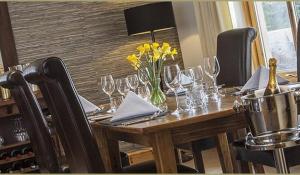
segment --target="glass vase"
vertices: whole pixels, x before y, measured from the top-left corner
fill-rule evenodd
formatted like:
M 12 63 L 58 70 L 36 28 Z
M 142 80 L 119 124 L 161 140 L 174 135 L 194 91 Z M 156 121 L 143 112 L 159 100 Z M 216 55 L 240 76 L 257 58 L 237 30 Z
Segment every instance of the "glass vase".
M 166 97 L 162 90 L 161 89 L 160 85 L 161 81 L 161 80 L 162 79 L 158 78 L 153 82 L 151 84 L 151 88 L 152 86 L 150 100 L 153 105 L 159 108 L 163 111 L 166 111 L 167 110 Z

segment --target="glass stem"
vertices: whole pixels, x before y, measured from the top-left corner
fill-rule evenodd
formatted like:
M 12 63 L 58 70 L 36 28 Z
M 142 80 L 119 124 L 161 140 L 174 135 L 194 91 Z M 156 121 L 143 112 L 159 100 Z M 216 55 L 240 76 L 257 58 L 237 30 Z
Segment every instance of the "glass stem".
M 178 96 L 176 88 L 174 91 L 176 103 L 176 110 L 179 110 L 179 103 Z
M 213 83 L 214 87 L 217 87 L 216 77 L 213 78 Z
M 109 95 L 110 107 L 111 110 L 112 108 L 112 100 L 111 95 Z

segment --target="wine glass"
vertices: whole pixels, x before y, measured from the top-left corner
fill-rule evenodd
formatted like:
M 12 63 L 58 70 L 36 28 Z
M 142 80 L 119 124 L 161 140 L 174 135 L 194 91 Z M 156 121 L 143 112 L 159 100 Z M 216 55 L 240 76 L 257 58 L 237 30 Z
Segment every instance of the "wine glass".
M 127 76 L 130 87 L 133 91 L 134 93 L 135 91 L 139 85 L 139 80 L 137 74 L 132 74 L 134 75 L 129 75 Z
M 204 61 L 205 61 L 204 68 L 206 75 L 208 75 L 213 81 L 213 85 L 216 86 L 217 86 L 216 81 L 216 79 L 218 75 L 220 72 L 220 68 L 218 60 L 216 56 L 212 57 L 214 58 L 210 58 L 206 57 Z
M 138 72 L 138 77 L 140 81 L 143 85 L 147 86 L 147 85 L 149 82 L 148 73 L 149 75 L 148 70 L 147 68 L 143 69 L 139 69 Z
M 146 86 L 139 86 L 137 92 L 138 90 L 138 96 L 139 96 L 145 100 L 148 101 L 148 99 L 150 96 L 150 91 L 148 87 Z
M 150 90 L 148 86 L 150 80 L 149 79 L 148 74 L 149 76 L 148 68 L 143 68 L 145 69 L 139 69 L 138 72 L 138 77 L 140 81 L 144 86 L 144 88 L 142 88 L 145 92 L 149 93 L 146 99 L 147 101 L 148 99 L 148 98 L 150 95 Z
M 116 82 L 116 86 L 118 91 L 122 96 L 126 96 L 127 94 L 130 90 L 130 86 L 127 78 L 119 78 L 121 79 L 117 79 Z
M 213 80 L 213 85 L 210 89 L 210 91 L 211 91 L 209 95 L 212 100 L 218 101 L 219 99 L 220 94 L 219 94 L 217 85 L 216 80 L 217 77 L 220 71 L 220 68 L 218 60 L 216 56 L 212 57 L 214 58 L 205 58 L 205 62 L 204 67 L 205 74 Z
M 192 89 L 194 85 L 194 79 L 195 81 L 193 70 L 191 69 L 188 69 L 180 71 L 179 81 L 180 81 L 181 86 L 188 90 L 188 91 L 192 90 Z
M 115 112 L 122 103 L 124 98 L 122 97 L 124 96 L 114 96 L 116 97 L 112 97 L 112 104 L 111 102 L 112 106 L 112 108 Z
M 201 65 L 197 65 L 199 66 L 192 68 L 194 74 L 195 84 L 195 85 L 198 90 L 200 94 L 201 92 L 201 98 L 202 96 L 205 102 L 207 100 L 207 96 L 205 90 L 207 89 L 205 88 L 204 75 L 203 70 Z
M 201 66 L 202 65 L 198 65 L 197 67 L 192 68 L 193 74 L 194 74 L 195 84 L 198 85 L 202 85 L 203 83 L 203 76 L 204 78 L 203 70 Z
M 111 109 L 111 105 L 112 101 L 111 96 L 115 89 L 115 85 L 112 75 L 107 75 L 105 76 L 101 76 L 101 85 L 103 92 L 107 94 L 109 96 L 110 104 L 110 110 L 106 111 L 110 113 L 113 112 L 114 112 L 112 108 Z
M 175 65 L 164 66 L 164 79 L 165 83 L 167 86 L 169 88 L 174 92 L 176 101 L 176 110 L 171 114 L 175 115 L 179 114 L 183 111 L 182 110 L 179 106 L 178 96 L 177 91 L 180 86 L 180 69 L 178 65 L 179 64 L 173 64 Z

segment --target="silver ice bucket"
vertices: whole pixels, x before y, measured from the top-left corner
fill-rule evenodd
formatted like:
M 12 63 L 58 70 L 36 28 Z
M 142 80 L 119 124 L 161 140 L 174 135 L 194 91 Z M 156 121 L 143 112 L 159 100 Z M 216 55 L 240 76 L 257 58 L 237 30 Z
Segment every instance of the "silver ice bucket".
M 284 142 L 296 139 L 299 137 L 298 122 L 298 110 L 297 110 L 299 102 L 299 92 L 291 91 L 282 93 L 268 96 L 256 97 L 254 93 L 243 97 L 243 105 L 250 130 L 251 139 L 257 144 L 264 144 Z

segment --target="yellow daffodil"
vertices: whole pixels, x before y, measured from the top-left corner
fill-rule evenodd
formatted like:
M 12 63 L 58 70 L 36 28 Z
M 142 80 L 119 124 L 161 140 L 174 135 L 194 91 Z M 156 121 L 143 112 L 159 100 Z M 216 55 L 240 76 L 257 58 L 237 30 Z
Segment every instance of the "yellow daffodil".
M 161 58 L 161 56 L 160 52 L 156 49 L 154 50 L 153 51 L 153 61 L 155 62 Z
M 145 50 L 145 52 L 149 52 L 150 50 L 150 44 L 144 44 L 144 46 L 143 46 Z
M 127 58 L 128 62 L 132 65 L 135 70 L 141 69 L 145 66 L 150 66 L 150 67 L 154 65 L 156 66 L 156 64 L 152 64 L 153 62 L 157 62 L 162 63 L 158 65 L 162 65 L 165 60 L 170 57 L 174 59 L 174 55 L 178 54 L 177 50 L 176 49 L 171 47 L 169 43 L 165 42 L 161 44 L 156 42 L 150 43 L 152 44 L 146 43 L 138 46 L 137 48 L 138 54 L 133 54 L 128 56 Z M 154 76 L 156 73 L 156 69 L 153 73 Z
M 136 71 L 140 66 L 141 62 L 139 58 L 134 54 L 130 55 L 127 57 L 127 59 L 131 64 L 134 68 Z
M 178 53 L 176 49 L 174 48 L 171 52 L 171 56 L 177 55 Z
M 170 54 L 171 50 L 170 52 L 171 48 L 170 45 L 167 43 L 163 43 L 162 47 L 161 48 L 162 52 L 167 55 L 168 54 Z
M 145 49 L 143 45 L 141 45 L 137 47 L 138 52 L 139 50 L 140 55 L 143 55 L 145 53 Z
M 176 49 L 175 48 L 171 51 L 170 55 L 174 61 L 174 55 L 177 55 L 178 54 Z
M 151 46 L 153 50 L 158 48 L 159 47 L 159 43 L 155 42 L 151 44 L 153 45 Z

